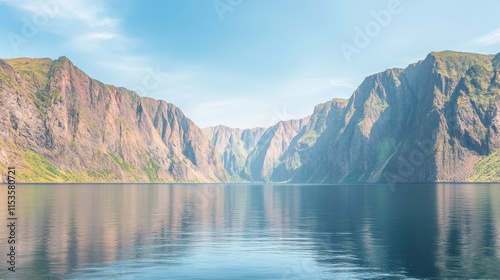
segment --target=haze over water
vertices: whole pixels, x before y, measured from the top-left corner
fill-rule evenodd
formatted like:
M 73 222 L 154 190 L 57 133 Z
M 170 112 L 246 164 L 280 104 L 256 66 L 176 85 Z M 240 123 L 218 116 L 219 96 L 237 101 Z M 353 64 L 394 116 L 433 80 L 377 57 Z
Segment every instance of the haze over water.
M 10 274 L 2 264 L 1 279 L 96 279 L 295 279 L 464 278 L 500 278 L 500 184 L 346 185 L 256 185 L 236 184 L 220 185 L 184 184 L 162 185 L 132 185 L 128 184 L 90 185 L 18 185 L 17 202 L 18 229 L 17 272 Z M 2 251 L 7 250 L 6 231 L 2 228 L 0 238 Z M 0 201 L 6 201 L 6 186 L 1 186 Z M 0 219 L 6 221 L 7 214 L 6 208 L 0 212 Z

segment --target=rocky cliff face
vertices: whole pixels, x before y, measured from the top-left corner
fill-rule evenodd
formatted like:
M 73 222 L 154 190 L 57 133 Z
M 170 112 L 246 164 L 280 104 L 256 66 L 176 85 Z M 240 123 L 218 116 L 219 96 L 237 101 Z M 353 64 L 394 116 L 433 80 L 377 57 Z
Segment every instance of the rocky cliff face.
M 149 98 L 142 98 L 132 91 L 104 84 L 89 77 L 66 58 L 62 57 L 55 61 L 48 59 L 18 59 L 0 60 L 0 167 L 4 173 L 7 166 L 16 166 L 21 181 L 105 181 L 128 182 L 165 181 L 225 181 L 227 176 L 213 146 L 206 138 L 200 129 L 177 108 L 171 104 Z
M 282 121 L 267 129 L 262 128 L 246 129 L 245 130 L 230 128 L 224 126 L 210 127 L 203 130 L 206 135 L 212 142 L 224 163 L 225 167 L 234 180 L 240 180 L 261 182 L 268 181 L 285 181 L 289 180 L 291 172 L 295 166 L 295 153 L 299 150 L 298 146 L 302 145 L 304 141 L 309 141 L 309 144 L 316 139 L 310 131 L 316 129 L 320 132 L 328 118 L 315 118 L 313 122 L 309 124 L 309 117 L 303 119 L 295 120 Z M 316 106 L 317 108 L 330 107 L 325 104 Z M 330 109 L 318 109 L 318 111 L 326 112 Z
M 344 99 L 335 99 L 316 106 L 306 125 L 301 128 L 296 135 L 294 135 L 288 148 L 280 158 L 280 162 L 276 166 L 270 179 L 273 181 L 289 181 L 298 169 L 302 167 L 303 163 L 314 160 L 313 155 L 311 152 L 313 147 L 323 145 L 321 144 L 316 144 L 320 137 L 328 128 L 329 130 L 336 129 L 340 124 L 340 120 L 348 101 Z
M 230 128 L 226 126 L 217 126 L 203 129 L 205 134 L 212 142 L 223 163 L 225 168 L 234 179 L 238 179 L 242 174 L 248 154 L 256 147 L 257 143 L 266 129 L 262 128 L 244 129 Z
M 426 59 L 402 69 L 392 69 L 367 77 L 349 100 L 334 100 L 317 106 L 309 119 L 282 123 L 268 129 L 262 136 L 257 145 L 248 155 L 242 177 L 248 180 L 265 181 L 322 182 L 326 183 L 347 182 L 412 182 L 447 181 L 500 181 L 500 135 L 499 131 L 500 119 L 499 113 L 500 105 L 500 55 L 483 55 L 445 51 L 428 55 Z
M 260 138 L 256 146 L 249 154 L 246 160 L 244 172 L 242 174 L 243 179 L 262 182 L 263 181 L 281 181 L 281 179 L 289 180 L 283 176 L 275 174 L 275 171 L 278 166 L 282 164 L 283 156 L 292 143 L 293 139 L 299 132 L 309 121 L 309 116 L 307 118 L 296 120 L 281 121 L 275 125 L 267 129 Z
M 366 182 L 385 181 L 396 182 L 419 181 L 464 181 L 472 179 L 484 181 L 495 180 L 490 177 L 476 175 L 482 169 L 477 167 L 478 160 L 488 156 L 498 149 L 500 144 L 499 123 L 500 96 L 498 72 L 500 55 L 493 56 L 451 52 L 430 53 L 426 59 L 403 69 L 393 69 L 368 77 L 354 93 L 339 120 L 330 123 L 311 150 L 312 155 L 294 175 L 294 181 L 323 182 Z
M 483 55 L 445 51 L 430 54 L 423 60 L 404 69 L 392 69 L 367 77 L 349 100 L 336 99 L 317 106 L 311 116 L 298 120 L 283 121 L 267 129 L 260 128 L 243 130 L 220 126 L 201 130 L 172 104 L 138 96 L 134 92 L 101 83 L 90 78 L 64 57 L 55 61 L 48 59 L 18 59 L 0 60 L 0 172 L 5 173 L 8 166 L 17 166 L 22 181 L 121 181 L 218 181 L 235 180 L 285 182 L 418 182 L 441 181 L 500 181 L 500 55 Z

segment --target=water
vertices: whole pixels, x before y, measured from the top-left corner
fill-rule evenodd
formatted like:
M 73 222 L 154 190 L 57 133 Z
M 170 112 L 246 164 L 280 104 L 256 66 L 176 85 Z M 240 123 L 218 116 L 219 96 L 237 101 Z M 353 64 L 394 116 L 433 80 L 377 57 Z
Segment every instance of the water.
M 0 250 L 2 254 L 0 279 L 36 279 L 311 279 L 359 279 L 500 278 L 500 184 L 429 184 L 386 186 L 380 185 L 195 185 L 184 184 L 164 185 L 111 185 L 18 185 L 17 202 L 17 261 L 15 274 L 6 270 L 7 232 L 3 225 L 0 230 Z M 0 201 L 7 201 L 7 188 L 0 188 Z M 4 205 L 0 211 L 0 220 L 7 222 L 7 212 Z

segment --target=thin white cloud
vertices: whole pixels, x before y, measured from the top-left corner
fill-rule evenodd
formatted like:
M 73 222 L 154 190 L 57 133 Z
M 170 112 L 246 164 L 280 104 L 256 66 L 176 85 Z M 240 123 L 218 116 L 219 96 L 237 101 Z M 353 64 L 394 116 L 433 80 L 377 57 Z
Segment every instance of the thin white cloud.
M 88 62 L 85 66 L 90 75 L 105 82 L 130 88 L 154 88 L 149 86 L 143 86 L 145 78 L 150 84 L 154 83 L 146 78 L 150 75 L 158 76 L 156 69 L 160 67 L 157 60 L 144 55 L 135 55 L 134 51 L 140 43 L 139 39 L 128 37 L 122 26 L 122 19 L 116 16 L 116 11 L 112 11 L 105 1 L 79 0 L 58 0 L 38 1 L 0 0 L 0 4 L 5 4 L 20 11 L 23 21 L 27 20 L 37 28 L 36 36 L 45 36 L 42 34 L 55 34 L 60 40 L 56 42 L 61 50 L 67 50 L 71 53 L 62 53 L 58 55 L 70 55 L 70 58 L 78 60 L 79 57 L 84 57 Z M 151 94 L 148 90 L 145 94 Z M 42 22 L 37 24 L 37 20 Z
M 351 89 L 355 89 L 357 87 L 352 83 L 351 79 L 345 78 L 332 78 L 330 81 L 331 85 L 335 87 L 338 87 Z
M 104 15 L 105 11 L 104 7 L 100 3 L 86 0 L 71 0 L 35 1 L 0 0 L 0 2 L 34 14 L 45 14 L 54 19 L 68 19 L 81 21 L 86 23 L 86 25 L 93 26 L 117 26 L 117 20 Z
M 500 42 L 500 28 L 497 29 L 485 35 L 480 37 L 473 40 L 474 43 L 482 45 L 490 45 L 499 44 Z
M 106 7 L 103 2 L 84 0 L 63 0 L 41 1 L 30 1 L 0 0 L 0 2 L 16 8 L 26 13 L 25 18 L 32 21 L 35 26 L 44 32 L 48 32 L 56 34 L 64 38 L 75 48 L 94 52 L 100 48 L 107 49 L 118 47 L 128 40 L 121 30 L 120 19 L 111 15 L 110 11 Z M 36 20 L 40 20 L 43 23 L 37 23 Z
M 81 43 L 90 41 L 97 42 L 110 41 L 108 40 L 116 39 L 120 37 L 118 34 L 109 32 L 92 32 L 94 33 L 89 33 L 75 37 L 74 40 Z

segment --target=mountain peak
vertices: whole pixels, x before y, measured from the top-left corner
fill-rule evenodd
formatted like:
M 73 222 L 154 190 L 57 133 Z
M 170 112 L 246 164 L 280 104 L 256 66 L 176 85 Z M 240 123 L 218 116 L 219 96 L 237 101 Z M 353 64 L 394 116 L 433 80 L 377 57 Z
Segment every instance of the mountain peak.
M 349 100 L 350 99 L 337 98 L 335 98 L 331 100 L 332 103 L 341 104 L 347 104 Z
M 303 119 L 282 121 L 268 128 L 240 129 L 218 126 L 201 130 L 175 106 L 164 101 L 139 96 L 135 92 L 102 83 L 89 77 L 66 57 L 33 59 L 23 58 L 0 60 L 0 88 L 9 94 L 0 95 L 0 125 L 18 137 L 19 144 L 12 154 L 6 134 L 0 136 L 0 152 L 12 157 L 30 173 L 23 180 L 47 181 L 55 178 L 67 181 L 95 180 L 154 181 L 225 181 L 227 174 L 246 180 L 283 182 L 291 180 L 296 182 L 407 181 L 463 181 L 476 173 L 475 162 L 479 159 L 487 160 L 500 145 L 497 123 L 491 120 L 500 106 L 498 99 L 498 71 L 500 56 L 447 51 L 429 53 L 426 59 L 402 69 L 394 68 L 367 77 L 348 100 L 337 98 L 316 106 L 312 115 Z M 35 177 L 45 173 L 36 169 L 40 160 L 30 161 L 34 156 L 49 159 L 51 165 L 43 170 L 62 170 L 79 177 L 69 177 L 61 173 L 42 178 Z M 420 151 L 425 158 L 417 163 L 411 161 L 415 151 Z M 409 163 L 414 172 L 401 172 L 399 167 Z M 6 162 L 0 162 L 0 173 L 5 171 Z M 91 170 L 88 174 L 81 175 L 83 170 Z M 419 143 L 430 143 L 421 148 Z M 442 137 L 434 137 L 437 132 Z
M 63 65 L 68 64 L 72 66 L 74 66 L 73 62 L 68 58 L 65 56 L 60 56 L 58 59 L 54 60 L 54 64 L 59 64 Z
M 46 76 L 49 74 L 51 69 L 55 66 L 63 67 L 67 64 L 72 67 L 74 67 L 74 65 L 66 56 L 62 56 L 55 60 L 48 58 L 28 58 L 24 57 L 16 58 L 4 59 L 4 61 L 13 68 L 16 72 L 21 73 L 25 73 L 34 72 Z
M 496 54 L 492 61 L 493 67 L 496 68 L 500 68 L 500 53 L 499 53 L 497 54 Z
M 444 76 L 447 76 L 451 78 L 455 81 L 458 81 L 472 66 L 481 67 L 487 69 L 492 67 L 492 63 L 493 55 L 480 54 L 463 52 L 447 51 L 443 51 L 441 52 L 432 52 L 428 55 L 424 61 L 438 73 Z
M 466 52 L 462 52 L 447 50 L 443 50 L 445 51 L 439 51 L 437 52 L 435 51 L 428 54 L 437 58 L 455 58 L 464 57 L 468 57 L 487 56 L 485 55 L 479 54 Z
M 60 56 L 57 60 L 58 61 L 70 61 L 67 57 L 63 55 L 64 56 Z
M 455 51 L 445 50 L 446 51 L 434 52 L 429 53 L 425 60 L 432 59 L 439 61 L 444 61 L 456 63 L 461 64 L 467 64 L 490 60 L 494 57 L 491 55 L 480 54 L 464 52 L 459 52 Z
M 143 182 L 162 181 L 226 181 L 226 173 L 219 159 L 214 156 L 216 150 L 203 135 L 201 130 L 177 108 L 168 102 L 146 98 L 142 99 L 135 92 L 105 84 L 91 78 L 76 66 L 67 57 L 63 56 L 55 60 L 49 58 L 31 59 L 27 58 L 5 59 L 5 68 L 0 61 L 0 89 L 4 94 L 0 94 L 0 126 L 4 131 L 15 132 L 17 136 L 15 144 L 8 146 L 10 139 L 4 134 L 0 134 L 0 154 L 6 154 L 8 159 L 17 163 L 26 170 L 21 180 L 25 182 L 60 181 L 82 182 L 87 181 Z M 5 156 L 0 162 L 0 173 L 5 174 Z

